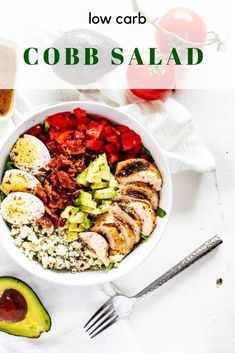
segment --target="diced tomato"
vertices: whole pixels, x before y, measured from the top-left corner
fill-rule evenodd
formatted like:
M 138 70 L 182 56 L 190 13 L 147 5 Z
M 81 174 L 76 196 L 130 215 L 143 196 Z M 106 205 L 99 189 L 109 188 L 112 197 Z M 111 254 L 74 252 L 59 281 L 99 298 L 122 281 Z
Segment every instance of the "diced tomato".
M 80 108 L 77 108 L 73 110 L 73 111 L 75 115 L 78 120 L 81 118 L 87 117 L 85 116 L 87 115 L 86 111 Z
M 100 151 L 102 148 L 104 144 L 104 142 L 100 140 L 96 139 L 89 139 L 91 140 L 86 140 L 85 145 L 86 143 L 87 148 L 88 148 L 94 151 Z
M 116 163 L 117 161 L 121 160 L 122 157 L 121 156 L 119 153 L 112 153 L 108 155 L 108 160 L 110 164 Z
M 80 118 L 78 122 L 81 124 L 83 124 L 88 125 L 91 119 L 87 117 L 84 117 Z
M 141 151 L 143 146 L 142 147 L 142 143 L 138 144 L 136 147 L 135 146 L 133 150 L 137 156 Z
M 115 144 L 116 142 L 118 145 L 119 139 L 119 138 L 116 134 L 112 134 L 107 136 L 106 135 L 106 140 L 109 142 L 111 142 Z
M 135 158 L 140 152 L 142 148 L 142 144 L 138 145 L 135 147 L 129 150 L 125 153 L 125 159 Z
M 82 143 L 81 141 L 72 140 L 68 140 L 65 142 L 66 148 L 67 146 L 67 151 L 71 154 L 76 154 L 85 153 L 86 149 L 86 148 Z
M 84 140 L 85 138 L 85 134 L 82 132 L 84 131 L 76 130 L 74 132 L 74 138 L 77 140 Z
M 86 131 L 86 135 L 91 138 L 98 139 L 103 129 L 103 125 L 95 121 L 91 120 L 88 126 Z
M 42 129 L 41 131 L 41 125 L 37 124 L 39 125 L 36 125 L 31 128 L 27 131 L 27 134 L 34 135 L 32 136 L 37 136 L 41 133 Z
M 114 130 L 115 131 L 113 127 L 110 125 L 108 125 L 104 127 L 104 130 L 107 136 L 108 135 L 113 134 Z
M 55 137 L 59 134 L 58 129 L 57 131 L 54 127 L 50 127 L 48 132 L 49 132 L 50 141 L 51 140 L 55 140 Z
M 106 145 L 105 146 L 104 148 L 105 152 L 110 153 L 117 152 L 117 147 L 112 143 L 110 143 Z
M 119 132 L 124 133 L 130 130 L 127 126 L 123 125 L 118 125 L 120 126 L 116 126 L 116 128 Z
M 48 117 L 47 120 L 47 121 L 50 125 L 51 126 L 57 129 L 62 130 L 62 131 L 67 129 L 68 127 L 69 118 L 71 114 L 70 112 L 65 112 L 56 114 L 53 115 Z
M 103 129 L 99 137 L 99 139 L 104 140 L 106 136 L 105 130 Z
M 72 138 L 73 134 L 73 130 L 67 130 L 69 131 L 64 131 L 59 133 L 55 136 L 55 140 L 60 144 L 64 144 L 69 140 Z
M 122 134 L 121 137 L 122 147 L 123 151 L 126 151 L 131 149 L 140 144 L 141 144 L 141 139 L 139 135 L 137 134 L 132 130 L 131 130 L 127 132 Z
M 82 131 L 85 131 L 87 128 L 86 124 L 81 123 L 80 122 L 77 126 L 78 129 Z
M 99 118 L 98 122 L 104 126 L 111 124 L 110 123 L 110 121 L 108 119 L 104 118 Z
M 75 128 L 75 127 L 77 124 L 77 120 L 75 115 L 74 114 L 70 114 L 68 117 L 67 122 L 67 128 L 71 129 Z

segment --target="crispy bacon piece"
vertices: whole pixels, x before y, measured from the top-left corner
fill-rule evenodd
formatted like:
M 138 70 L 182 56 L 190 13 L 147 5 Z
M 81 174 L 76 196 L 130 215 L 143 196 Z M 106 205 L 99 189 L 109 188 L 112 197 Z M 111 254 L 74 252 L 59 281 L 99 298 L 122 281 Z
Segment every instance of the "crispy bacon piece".
M 79 186 L 75 179 L 65 172 L 63 171 L 57 171 L 58 180 L 59 180 L 61 186 L 65 189 L 72 190 L 76 190 L 78 187 Z
M 53 225 L 57 226 L 61 226 L 63 223 L 60 217 L 61 212 L 69 205 L 73 204 L 74 200 L 79 196 L 80 190 L 80 186 L 74 177 L 86 168 L 85 156 L 78 159 L 72 158 L 63 154 L 60 154 L 52 158 L 48 165 L 49 171 L 45 176 L 45 180 L 43 186 L 39 185 L 36 190 L 36 195 L 44 202 L 46 211 L 45 214 L 39 222 L 40 225 L 49 228 Z M 57 148 L 56 144 L 49 146 L 52 148 Z
M 53 223 L 49 216 L 46 213 L 44 216 L 40 218 L 37 222 L 39 225 L 40 226 L 43 228 L 51 228 L 53 225 Z

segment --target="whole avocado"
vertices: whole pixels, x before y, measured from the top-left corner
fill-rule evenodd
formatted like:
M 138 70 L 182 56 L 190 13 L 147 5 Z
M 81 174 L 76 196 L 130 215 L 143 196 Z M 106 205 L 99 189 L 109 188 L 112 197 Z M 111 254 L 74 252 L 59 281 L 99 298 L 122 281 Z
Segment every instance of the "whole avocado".
M 62 62 L 60 62 L 52 67 L 57 76 L 69 83 L 80 85 L 88 84 L 96 81 L 109 72 L 114 71 L 115 66 L 111 64 L 111 52 L 114 47 L 120 47 L 118 43 L 109 37 L 93 30 L 83 29 L 72 29 L 74 30 L 67 31 L 63 33 L 57 38 L 53 44 L 53 47 L 57 48 L 62 54 L 65 48 L 74 48 L 78 49 L 79 54 L 79 63 L 76 65 L 66 65 Z M 84 48 L 97 48 L 99 61 L 96 65 L 84 65 Z

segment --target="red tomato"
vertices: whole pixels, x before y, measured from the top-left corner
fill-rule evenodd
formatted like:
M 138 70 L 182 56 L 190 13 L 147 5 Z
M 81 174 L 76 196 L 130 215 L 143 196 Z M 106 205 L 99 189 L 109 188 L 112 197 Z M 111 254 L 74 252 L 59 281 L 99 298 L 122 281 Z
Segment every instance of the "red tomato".
M 99 118 L 98 122 L 104 126 L 108 125 L 109 123 L 110 125 L 110 121 L 106 118 Z
M 68 139 L 65 143 L 66 147 L 67 147 L 67 151 L 71 154 L 76 154 L 85 153 L 86 149 L 86 148 L 82 143 L 81 141 L 69 140 Z
M 129 128 L 127 126 L 123 125 L 118 125 L 120 126 L 116 126 L 116 129 L 121 133 L 123 133 L 129 131 Z
M 174 87 L 175 81 L 175 70 L 173 65 L 163 65 L 156 66 L 148 65 L 146 58 L 146 56 L 142 56 L 144 61 L 144 65 L 140 65 L 134 64 L 128 66 L 127 73 L 127 80 L 128 86 L 131 92 L 136 96 L 142 99 L 147 100 L 152 100 L 165 99 L 169 94 Z
M 51 127 L 50 127 L 48 132 L 49 132 L 50 141 L 51 140 L 55 140 L 55 138 L 59 133 L 55 128 Z
M 69 118 L 71 114 L 70 112 L 62 112 L 64 113 L 59 113 L 52 115 L 47 118 L 47 123 L 48 121 L 49 125 L 57 129 L 61 130 L 65 130 L 68 128 L 68 124 Z
M 114 145 L 116 144 L 110 143 L 104 146 L 106 147 L 104 148 L 105 152 L 110 153 L 117 152 L 117 147 Z
M 75 130 L 74 134 L 74 138 L 77 140 L 84 140 L 85 138 L 85 136 L 83 132 L 79 130 Z
M 127 132 L 126 132 L 121 135 L 122 149 L 124 151 L 130 150 L 131 149 L 141 144 L 141 139 L 139 135 L 132 130 L 131 130 Z
M 79 119 L 85 117 L 86 117 L 87 114 L 86 111 L 80 108 L 77 108 L 73 110 L 74 113 L 77 119 Z
M 106 135 L 114 134 L 112 133 L 115 131 L 113 127 L 110 125 L 108 125 L 104 127 L 104 131 Z
M 57 134 L 54 139 L 60 144 L 63 144 L 66 143 L 69 139 L 70 141 L 73 134 L 73 130 L 68 130 L 70 131 L 65 131 L 57 133 Z
M 122 159 L 122 156 L 118 153 L 112 153 L 108 155 L 108 162 L 111 164 L 115 163 Z
M 106 140 L 109 142 L 116 144 L 120 143 L 119 142 L 119 139 L 118 135 L 114 134 L 113 134 L 106 136 Z
M 75 115 L 74 114 L 70 114 L 67 119 L 67 127 L 68 129 L 72 129 L 76 127 L 77 123 L 77 120 Z
M 86 124 L 81 123 L 80 122 L 77 126 L 78 129 L 84 131 L 88 128 L 87 127 Z
M 158 23 L 162 28 L 170 32 L 175 34 L 185 40 L 195 43 L 205 43 L 207 36 L 207 29 L 205 24 L 201 17 L 195 12 L 190 9 L 186 8 L 174 8 L 165 13 L 160 19 Z M 174 38 L 165 34 L 161 30 L 157 29 L 156 36 L 158 47 L 161 52 L 167 53 L 174 47 L 179 46 Z
M 103 125 L 98 123 L 99 122 L 93 121 L 91 120 L 86 130 L 86 135 L 91 138 L 98 139 L 103 129 Z
M 104 142 L 100 140 L 90 139 L 91 140 L 86 140 L 85 145 L 86 143 L 87 148 L 94 151 L 100 151 L 104 144 Z

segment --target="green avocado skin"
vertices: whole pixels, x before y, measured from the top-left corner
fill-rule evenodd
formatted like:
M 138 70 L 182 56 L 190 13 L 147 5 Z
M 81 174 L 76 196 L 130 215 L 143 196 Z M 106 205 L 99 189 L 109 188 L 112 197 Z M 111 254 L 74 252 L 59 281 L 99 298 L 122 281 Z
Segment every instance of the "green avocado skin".
M 50 331 L 52 322 L 49 314 L 37 295 L 26 283 L 14 277 L 8 276 L 0 277 L 0 297 L 5 289 L 14 289 L 21 293 L 25 299 L 27 304 L 28 310 L 26 315 L 24 319 L 20 321 L 11 323 L 2 321 L 0 319 L 0 331 L 7 333 L 12 335 L 25 337 L 30 338 L 38 338 L 44 332 Z

